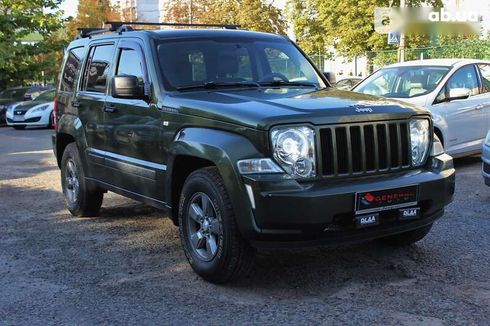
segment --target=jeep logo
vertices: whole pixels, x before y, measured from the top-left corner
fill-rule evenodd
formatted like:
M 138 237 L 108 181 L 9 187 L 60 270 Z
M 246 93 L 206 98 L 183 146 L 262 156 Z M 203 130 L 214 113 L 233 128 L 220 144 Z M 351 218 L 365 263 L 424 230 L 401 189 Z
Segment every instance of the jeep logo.
M 369 108 L 363 108 L 357 107 L 355 110 L 356 112 L 361 113 L 372 113 L 373 111 L 373 109 L 368 107 Z

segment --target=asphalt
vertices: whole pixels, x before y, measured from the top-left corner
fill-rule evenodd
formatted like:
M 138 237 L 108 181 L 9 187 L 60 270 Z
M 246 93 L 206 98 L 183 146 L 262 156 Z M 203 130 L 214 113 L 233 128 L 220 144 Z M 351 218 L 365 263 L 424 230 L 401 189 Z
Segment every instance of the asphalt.
M 299 250 L 264 251 L 258 254 L 256 268 L 249 277 L 237 283 L 221 286 L 212 285 L 201 280 L 191 270 L 181 249 L 177 228 L 160 211 L 111 193 L 106 195 L 100 218 L 72 218 L 65 208 L 60 188 L 60 175 L 50 148 L 51 129 L 30 129 L 19 131 L 4 126 L 0 130 L 0 325 L 44 325 L 75 324 L 79 325 L 214 324 L 341 324 L 364 325 L 374 324 L 421 325 L 490 325 L 490 188 L 484 185 L 480 172 L 480 157 L 457 159 L 457 189 L 454 201 L 426 238 L 413 246 L 402 248 L 387 247 L 375 242 L 345 246 Z

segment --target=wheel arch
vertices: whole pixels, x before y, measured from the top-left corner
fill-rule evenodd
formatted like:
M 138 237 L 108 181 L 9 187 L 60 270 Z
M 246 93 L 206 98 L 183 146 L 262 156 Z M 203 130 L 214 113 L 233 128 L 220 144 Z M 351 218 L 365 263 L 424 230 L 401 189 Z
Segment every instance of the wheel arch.
M 242 231 L 255 226 L 255 221 L 252 221 L 253 215 L 243 182 L 235 162 L 243 158 L 264 157 L 249 140 L 241 135 L 226 131 L 203 128 L 187 128 L 180 131 L 177 135 L 169 150 L 169 158 L 167 168 L 167 175 L 165 187 L 166 201 L 172 208 L 172 220 L 177 224 L 178 212 L 178 203 L 183 184 L 188 175 L 199 168 L 210 166 L 216 166 L 223 180 L 225 188 L 229 195 L 238 225 Z
M 56 132 L 55 142 L 56 156 L 58 167 L 60 167 L 64 151 L 67 145 L 74 142 L 76 143 L 81 155 L 84 155 L 83 151 L 87 146 L 85 135 L 83 131 L 82 124 L 79 118 L 74 115 L 70 115 L 64 114 L 58 122 L 58 128 Z M 85 160 L 83 160 L 84 164 L 84 168 L 86 168 Z

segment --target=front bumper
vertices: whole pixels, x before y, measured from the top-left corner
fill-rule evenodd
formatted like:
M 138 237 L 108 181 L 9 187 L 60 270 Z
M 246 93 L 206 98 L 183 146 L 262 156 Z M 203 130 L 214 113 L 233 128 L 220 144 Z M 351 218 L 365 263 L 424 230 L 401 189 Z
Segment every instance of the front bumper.
M 484 178 L 485 184 L 490 187 L 490 146 L 485 145 L 483 146 L 482 157 L 482 162 L 483 160 L 482 167 L 482 174 Z
M 255 231 L 250 238 L 256 246 L 270 246 L 274 244 L 302 245 L 309 242 L 340 243 L 366 240 L 412 230 L 431 223 L 443 214 L 445 205 L 451 202 L 455 188 L 455 172 L 452 159 L 449 155 L 444 154 L 430 159 L 428 168 L 382 175 L 335 180 L 318 181 L 310 183 L 300 183 L 284 175 L 256 175 L 243 177 L 245 185 L 251 188 L 250 200 L 253 211 Z M 414 220 L 398 221 L 398 209 L 393 209 L 379 212 L 380 225 L 359 229 L 355 226 L 355 193 L 359 192 L 402 187 L 410 185 L 418 185 L 418 202 L 416 206 L 420 208 L 420 217 Z

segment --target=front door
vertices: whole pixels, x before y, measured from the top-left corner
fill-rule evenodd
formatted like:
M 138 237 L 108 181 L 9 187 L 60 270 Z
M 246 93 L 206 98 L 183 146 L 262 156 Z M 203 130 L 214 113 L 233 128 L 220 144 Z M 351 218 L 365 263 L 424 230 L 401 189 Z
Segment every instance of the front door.
M 477 72 L 474 65 L 467 65 L 457 70 L 448 80 L 446 86 L 438 97 L 438 101 L 443 101 L 434 107 L 445 117 L 448 132 L 444 140 L 445 148 L 448 152 L 456 154 L 460 152 L 465 152 L 473 150 L 479 150 L 481 145 L 481 140 L 486 128 L 486 122 L 483 118 L 482 111 L 479 106 L 481 103 L 481 96 L 479 88 Z M 464 99 L 458 99 L 449 101 L 445 101 L 443 97 L 447 97 L 451 91 L 455 89 L 463 89 L 469 92 L 469 97 Z
M 163 179 L 166 168 L 163 161 L 161 113 L 149 98 L 141 99 L 126 99 L 118 98 L 108 95 L 104 108 L 105 133 L 107 137 L 105 147 L 105 164 L 111 171 L 110 180 L 112 185 L 137 194 L 159 200 L 163 200 L 163 183 L 158 181 Z M 123 40 L 118 44 L 115 76 L 129 75 L 137 77 L 143 87 L 149 95 L 150 83 L 145 57 L 142 46 L 138 41 L 130 40 Z

